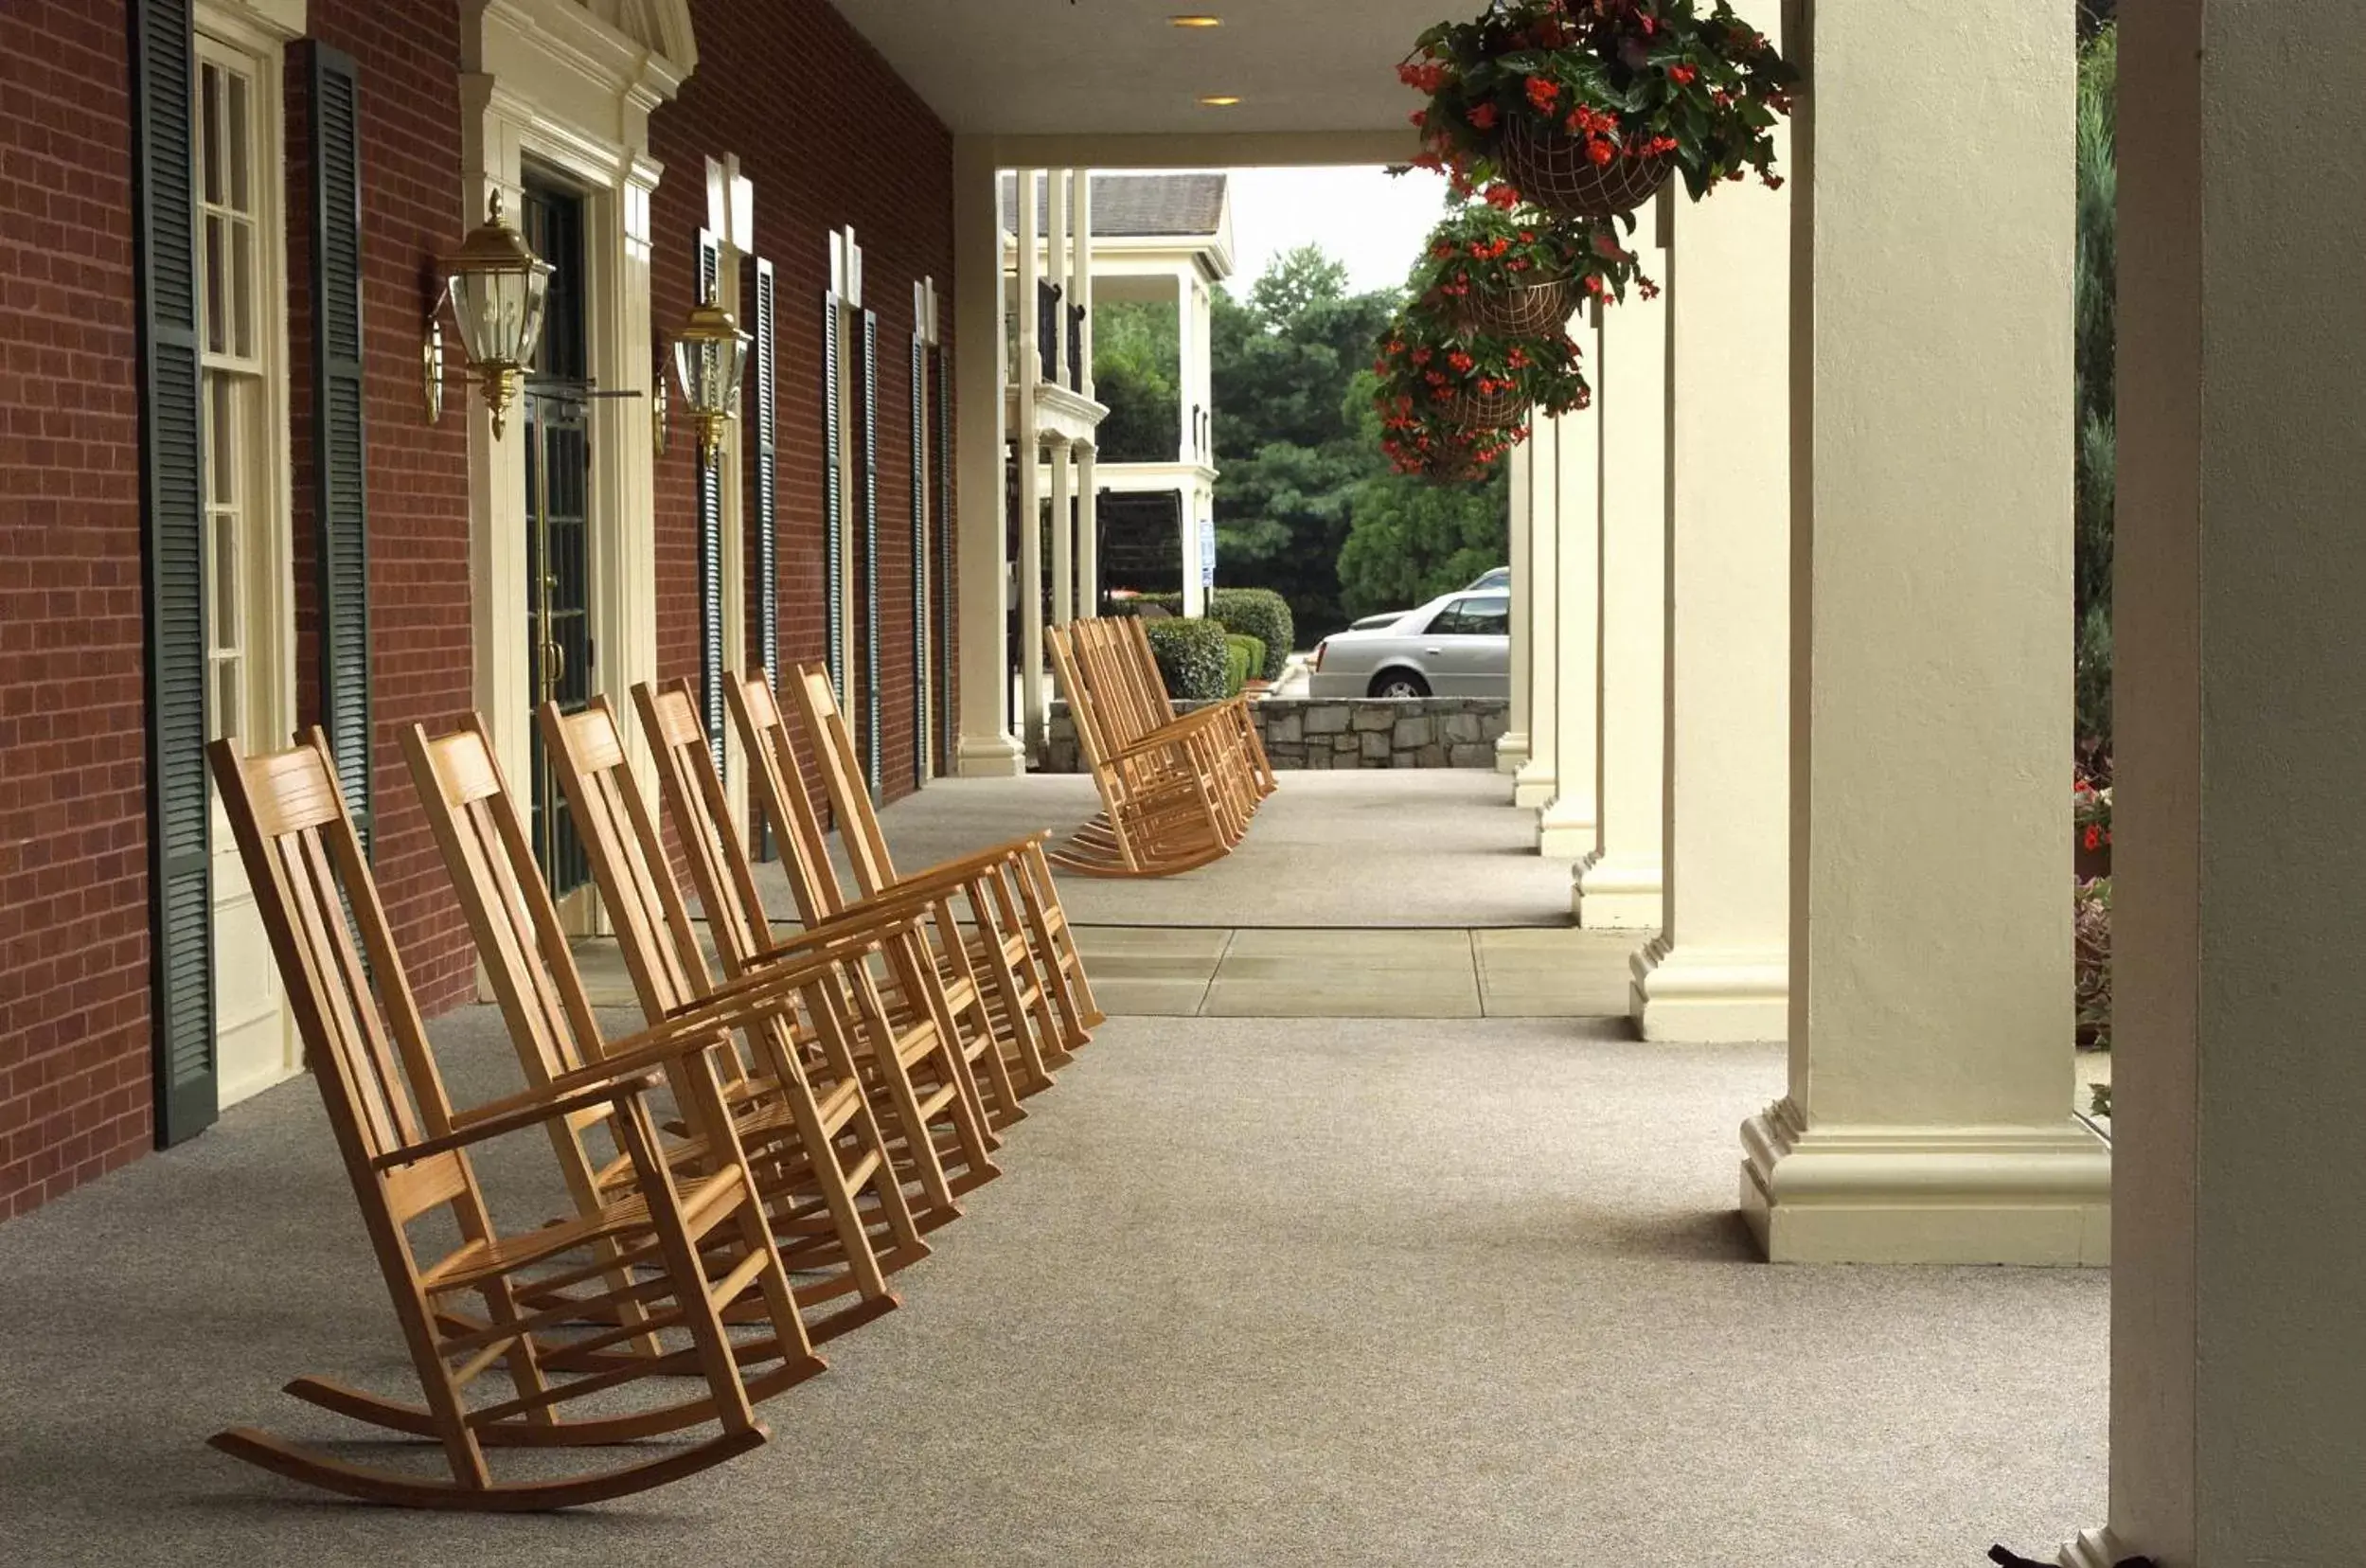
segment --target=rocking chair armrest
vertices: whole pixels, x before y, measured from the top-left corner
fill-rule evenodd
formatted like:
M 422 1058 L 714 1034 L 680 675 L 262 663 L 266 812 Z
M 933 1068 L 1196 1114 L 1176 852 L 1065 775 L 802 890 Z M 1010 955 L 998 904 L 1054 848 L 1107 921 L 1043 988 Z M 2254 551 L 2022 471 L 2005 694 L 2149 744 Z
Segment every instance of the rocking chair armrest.
M 656 1085 L 656 1072 L 649 1065 L 622 1061 L 569 1075 L 540 1088 L 508 1096 L 455 1114 L 452 1131 L 400 1148 L 375 1159 L 372 1166 L 382 1171 L 404 1166 L 540 1125 L 588 1109 L 627 1099 Z
M 881 890 L 876 899 L 887 899 L 904 895 L 922 896 L 937 889 L 956 887 L 1025 853 L 1029 847 L 1041 845 L 1051 836 L 1046 829 L 901 877 Z M 868 898 L 862 901 L 866 907 L 874 901 Z
M 730 1029 L 781 1010 L 789 994 L 804 984 L 876 949 L 882 937 L 916 929 L 919 898 L 889 900 L 887 909 L 867 906 L 860 915 L 836 918 L 801 933 L 756 958 L 750 970 L 720 984 L 705 995 L 677 1007 L 662 1023 L 633 1039 L 650 1038 L 668 1031 Z
M 1118 749 L 1109 759 L 1113 763 L 1138 761 L 1160 751 L 1186 746 L 1195 737 L 1188 734 L 1173 734 L 1165 726 L 1146 737 Z

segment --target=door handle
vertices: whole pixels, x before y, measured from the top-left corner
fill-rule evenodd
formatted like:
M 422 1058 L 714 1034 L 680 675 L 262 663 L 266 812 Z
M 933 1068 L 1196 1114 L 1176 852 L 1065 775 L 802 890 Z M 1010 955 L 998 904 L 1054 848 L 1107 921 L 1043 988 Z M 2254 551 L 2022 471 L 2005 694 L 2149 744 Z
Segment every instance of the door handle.
M 1425 655 L 1433 657 L 1442 655 L 1442 648 L 1435 646 L 1429 646 L 1424 649 Z

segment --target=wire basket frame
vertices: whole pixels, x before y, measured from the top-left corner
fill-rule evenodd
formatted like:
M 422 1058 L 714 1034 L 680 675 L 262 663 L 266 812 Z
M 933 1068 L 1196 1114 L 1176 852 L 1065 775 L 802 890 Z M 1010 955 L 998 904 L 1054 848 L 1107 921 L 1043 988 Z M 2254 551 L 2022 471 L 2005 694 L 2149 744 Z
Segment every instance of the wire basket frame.
M 1633 157 L 1623 153 L 1599 166 L 1587 155 L 1587 140 L 1521 116 L 1505 127 L 1498 159 L 1507 179 L 1529 204 L 1564 217 L 1601 219 L 1628 214 L 1655 197 L 1673 173 L 1673 161 L 1665 156 Z
M 1554 336 L 1565 331 L 1581 300 L 1581 289 L 1574 277 L 1515 285 L 1500 292 L 1475 292 L 1456 301 L 1455 313 L 1462 328 L 1480 336 L 1534 341 Z
M 1466 430 L 1503 430 L 1521 423 L 1529 407 L 1529 399 L 1517 389 L 1485 392 L 1466 388 L 1455 390 L 1438 401 L 1439 411 L 1448 421 Z

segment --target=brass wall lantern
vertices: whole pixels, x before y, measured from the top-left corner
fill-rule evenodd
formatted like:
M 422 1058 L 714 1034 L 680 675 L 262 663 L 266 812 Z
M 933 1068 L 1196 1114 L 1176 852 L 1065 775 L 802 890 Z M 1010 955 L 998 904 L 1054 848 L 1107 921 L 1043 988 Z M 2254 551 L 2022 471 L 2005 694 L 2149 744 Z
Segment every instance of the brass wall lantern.
M 446 289 L 469 364 L 467 371 L 480 382 L 496 439 L 504 435 L 507 412 L 521 387 L 542 334 L 552 264 L 538 257 L 521 234 L 505 220 L 503 194 L 496 188 L 489 197 L 488 221 L 468 234 L 459 247 L 442 259 Z M 440 324 L 432 313 L 423 355 L 429 384 L 430 421 L 440 416 L 442 355 Z
M 751 339 L 710 294 L 693 309 L 674 338 L 673 350 L 676 377 L 697 432 L 701 463 L 711 464 L 717 459 L 727 426 L 735 415 Z

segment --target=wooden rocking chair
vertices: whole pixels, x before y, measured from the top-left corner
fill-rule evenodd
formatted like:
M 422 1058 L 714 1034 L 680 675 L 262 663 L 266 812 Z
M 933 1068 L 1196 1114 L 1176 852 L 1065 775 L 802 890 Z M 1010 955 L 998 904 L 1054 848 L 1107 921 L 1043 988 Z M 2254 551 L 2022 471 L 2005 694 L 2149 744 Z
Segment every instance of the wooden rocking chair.
M 966 893 L 967 919 L 950 898 L 939 903 L 934 934 L 943 962 L 967 965 L 990 978 L 997 1002 L 1006 1010 L 1023 1010 L 1035 1024 L 1043 1065 L 1056 1066 L 1090 1042 L 1091 1030 L 1106 1020 L 1095 1001 L 1044 850 L 1048 831 L 1000 844 L 905 876 L 898 873 L 860 765 L 852 732 L 837 704 L 825 668 L 806 665 L 792 671 L 789 701 L 820 777 L 860 895 L 866 900 L 959 882 Z M 839 887 L 806 790 L 790 729 L 770 688 L 760 678 L 728 683 L 725 693 L 750 752 L 768 760 L 757 769 L 757 794 L 781 837 L 806 842 L 817 888 L 833 900 Z
M 1203 866 L 1229 854 L 1238 836 L 1204 763 L 1204 750 L 1190 733 L 1155 735 L 1131 743 L 1124 742 L 1089 685 L 1068 627 L 1045 628 L 1045 644 L 1058 686 L 1067 699 L 1080 751 L 1102 801 L 1102 811 L 1050 853 L 1053 864 L 1094 877 L 1141 878 L 1175 875 Z
M 819 1372 L 756 1199 L 755 1179 L 727 1118 L 693 1171 L 668 1166 L 647 1097 L 662 1071 L 697 1115 L 718 1115 L 723 1102 L 708 1054 L 728 1042 L 715 1030 L 677 1029 L 620 1042 L 614 1060 L 469 1111 L 452 1107 L 340 788 L 325 734 L 315 728 L 306 745 L 245 759 L 224 739 L 208 756 L 316 1080 L 425 1399 L 411 1405 L 321 1379 L 298 1379 L 286 1392 L 377 1427 L 439 1443 L 450 1479 L 358 1464 L 246 1427 L 212 1438 L 221 1451 L 296 1481 L 373 1502 L 434 1509 L 546 1510 L 623 1496 L 692 1474 L 762 1444 L 768 1435 L 751 1404 Z M 606 1118 L 622 1147 L 633 1191 L 541 1229 L 503 1235 L 494 1226 L 469 1150 L 487 1140 L 577 1118 Z M 720 1434 L 660 1457 L 558 1480 L 494 1481 L 486 1448 L 608 1445 L 713 1421 Z M 701 1379 L 697 1394 L 632 1412 L 562 1418 L 560 1406 L 656 1376 Z M 666 1335 L 688 1343 L 588 1376 L 571 1376 L 559 1353 Z M 761 1305 L 767 1341 L 735 1345 L 720 1319 L 722 1307 L 751 1291 Z M 421 1256 L 410 1225 L 431 1215 L 445 1216 L 459 1240 L 441 1256 Z M 471 1405 L 470 1387 L 495 1368 L 506 1373 L 513 1397 Z M 482 1300 L 482 1318 L 457 1318 L 449 1309 L 470 1294 Z M 609 1326 L 568 1343 L 556 1337 L 603 1318 Z
M 727 971 L 737 976 L 761 972 L 787 951 L 774 935 L 712 755 L 711 745 L 686 685 L 661 690 L 644 683 L 632 690 L 645 733 L 657 756 L 661 800 L 686 852 L 693 880 Z M 952 888 L 905 890 L 901 899 L 929 912 L 889 970 L 889 997 L 899 1018 L 915 1017 L 941 1006 L 954 1026 L 970 1079 L 978 1088 L 987 1124 L 998 1132 L 1025 1115 L 1019 1099 L 1050 1084 L 1023 1002 L 1028 994 L 1016 983 L 991 996 L 1006 1004 L 998 1014 L 965 951 L 953 966 L 940 962 L 925 933 L 939 922 L 938 903 L 952 897 Z M 812 924 L 843 921 L 875 905 L 849 905 L 837 895 L 835 877 L 819 840 L 784 836 L 788 869 L 802 918 Z M 911 995 L 916 986 L 935 995 Z
M 797 1007 L 829 1010 L 840 1002 L 838 965 L 859 962 L 869 933 L 858 941 L 799 953 L 800 967 L 767 996 L 745 998 L 737 1011 L 708 1010 L 720 1027 L 736 1024 L 755 1055 L 754 1071 L 736 1049 L 724 1055 L 726 1104 L 757 1177 L 776 1243 L 798 1279 L 794 1298 L 804 1310 L 853 1293 L 857 1301 L 808 1325 L 814 1341 L 826 1341 L 897 1307 L 883 1273 L 927 1255 L 862 1092 L 840 1018 L 824 1028 L 800 1030 Z M 559 917 L 534 861 L 530 839 L 479 716 L 471 714 L 458 732 L 433 740 L 417 725 L 402 736 L 407 761 L 528 1078 L 540 1082 L 600 1060 L 609 1053 Z M 580 1117 L 569 1122 L 557 1151 L 578 1206 L 592 1206 L 632 1189 L 633 1172 L 620 1162 L 603 1162 L 588 1141 L 597 1126 Z M 693 1140 L 667 1151 L 675 1159 L 697 1159 L 714 1131 L 692 1122 Z M 814 1041 L 825 1089 L 817 1091 L 802 1061 L 800 1032 Z M 687 1007 L 648 1011 L 650 1024 L 682 1027 Z M 640 911 L 626 909 L 615 921 L 632 926 Z
M 916 1224 L 924 1232 L 960 1215 L 957 1197 L 1001 1175 L 990 1156 L 995 1145 L 952 1020 L 918 950 L 917 909 L 908 900 L 883 902 L 786 941 L 774 940 L 777 954 L 763 967 L 718 985 L 711 976 L 664 839 L 628 761 L 619 726 L 605 697 L 596 697 L 586 708 L 571 715 L 547 703 L 540 713 L 547 760 L 561 787 L 646 1013 L 668 1018 L 696 1017 L 702 1008 L 771 994 L 785 984 L 778 971 L 818 944 L 849 943 L 860 958 L 838 969 L 836 1006 L 809 1001 L 806 1020 L 822 1040 L 843 1040 L 900 1181 L 911 1184 Z M 911 1003 L 900 1014 L 889 1007 L 871 971 L 873 960 L 884 964 L 898 995 Z M 808 1050 L 808 1073 L 828 1073 L 830 1093 L 846 1069 L 826 1067 Z M 685 853 L 712 852 L 712 842 L 686 831 L 681 836 Z M 720 899 L 709 914 L 719 926 L 731 918 L 732 900 Z
M 1268 792 L 1262 747 L 1244 700 L 1236 697 L 1177 715 L 1141 623 L 1134 616 L 1078 620 L 1069 627 L 1073 658 L 1112 741 L 1122 748 L 1137 747 L 1160 739 L 1182 742 L 1179 748 L 1151 755 L 1191 757 L 1201 788 L 1209 793 L 1227 834 L 1236 843 Z

